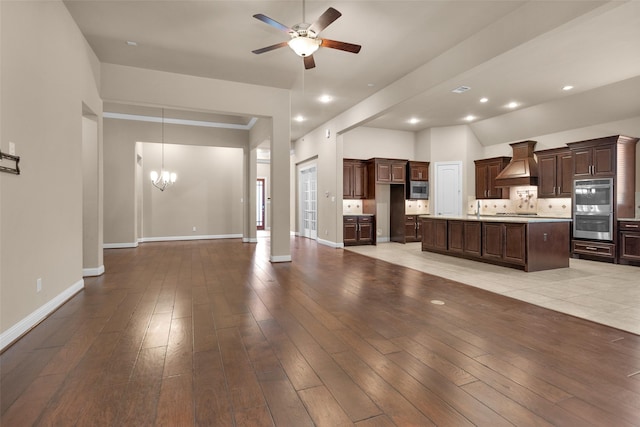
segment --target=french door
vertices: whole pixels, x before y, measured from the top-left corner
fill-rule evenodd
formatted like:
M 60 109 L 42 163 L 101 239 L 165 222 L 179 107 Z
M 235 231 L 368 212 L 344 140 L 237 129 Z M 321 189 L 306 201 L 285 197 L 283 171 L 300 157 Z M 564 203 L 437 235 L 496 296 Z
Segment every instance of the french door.
M 314 165 L 300 170 L 299 177 L 300 211 L 301 226 L 300 235 L 313 239 L 317 239 L 317 173 L 316 166 Z
M 256 185 L 256 230 L 265 230 L 265 178 L 258 178 Z

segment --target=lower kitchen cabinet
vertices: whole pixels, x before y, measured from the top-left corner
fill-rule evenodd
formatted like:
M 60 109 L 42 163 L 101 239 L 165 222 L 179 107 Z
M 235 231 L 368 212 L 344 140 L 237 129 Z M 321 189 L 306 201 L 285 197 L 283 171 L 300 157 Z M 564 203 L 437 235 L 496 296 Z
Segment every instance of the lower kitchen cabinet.
M 479 219 L 423 218 L 422 229 L 423 233 L 422 250 L 441 253 L 496 264 L 524 269 L 526 271 L 537 271 L 569 267 L 570 222 L 565 220 L 551 221 L 500 221 Z
M 620 221 L 618 226 L 619 234 L 619 262 L 625 264 L 640 264 L 640 221 Z
M 421 225 L 422 221 L 420 219 L 417 215 L 405 215 L 405 242 L 414 242 L 422 240 L 422 234 Z
M 572 253 L 575 255 L 586 255 L 586 259 L 592 259 L 613 262 L 616 256 L 616 248 L 614 243 L 599 241 L 577 240 L 572 240 Z
M 447 251 L 447 230 L 448 222 L 446 219 L 424 218 L 422 220 L 422 251 L 428 250 Z
M 375 226 L 374 227 L 375 222 L 374 217 L 369 215 L 362 216 L 358 215 L 349 215 L 343 217 L 343 242 L 345 246 L 352 245 L 366 245 L 375 244 L 374 234 Z

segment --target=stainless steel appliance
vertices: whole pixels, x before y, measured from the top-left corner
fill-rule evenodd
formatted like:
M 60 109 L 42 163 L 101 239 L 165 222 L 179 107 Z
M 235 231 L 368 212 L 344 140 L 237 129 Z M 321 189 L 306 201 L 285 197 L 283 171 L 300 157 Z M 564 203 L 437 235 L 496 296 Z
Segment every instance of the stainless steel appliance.
M 408 198 L 413 200 L 414 199 L 429 199 L 429 181 L 409 181 L 409 191 Z
M 587 179 L 574 181 L 574 197 L 573 230 L 574 237 L 595 240 L 604 240 L 611 241 L 613 238 L 613 197 L 614 191 L 612 178 L 606 179 Z

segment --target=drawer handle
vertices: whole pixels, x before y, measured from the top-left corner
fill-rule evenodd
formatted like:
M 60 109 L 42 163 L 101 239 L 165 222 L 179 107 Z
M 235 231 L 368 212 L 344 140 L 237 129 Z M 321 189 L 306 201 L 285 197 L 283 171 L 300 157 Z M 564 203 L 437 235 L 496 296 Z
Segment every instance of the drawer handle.
M 586 246 L 585 249 L 595 251 L 599 250 L 598 249 L 597 247 Z
M 627 224 L 623 227 L 628 228 L 639 228 L 639 225 L 635 224 Z

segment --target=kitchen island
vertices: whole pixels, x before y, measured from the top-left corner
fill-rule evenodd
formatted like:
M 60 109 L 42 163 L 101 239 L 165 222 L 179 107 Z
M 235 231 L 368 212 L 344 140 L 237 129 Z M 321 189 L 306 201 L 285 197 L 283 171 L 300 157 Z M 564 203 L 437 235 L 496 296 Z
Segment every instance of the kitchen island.
M 569 267 L 570 249 L 570 230 L 571 218 L 554 218 L 511 216 L 481 216 L 467 215 L 446 217 L 442 216 L 426 216 L 421 216 L 422 226 L 422 250 L 450 255 L 520 269 L 529 272 Z

